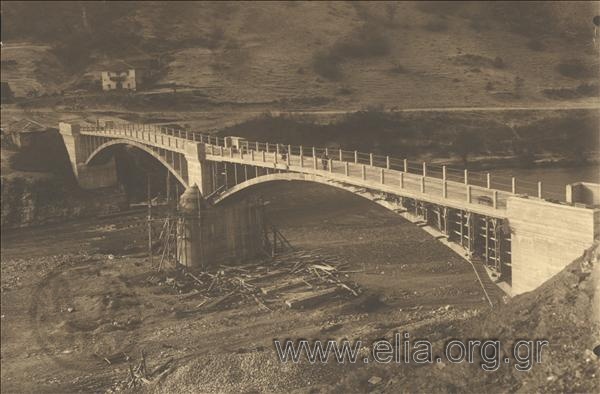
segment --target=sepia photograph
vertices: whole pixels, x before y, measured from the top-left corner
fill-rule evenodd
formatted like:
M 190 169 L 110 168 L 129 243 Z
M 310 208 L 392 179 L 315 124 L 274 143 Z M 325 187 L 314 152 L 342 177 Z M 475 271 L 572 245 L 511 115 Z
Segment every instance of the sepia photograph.
M 0 1 L 1 48 L 1 107 L 0 388 L 2 393 L 308 393 L 474 393 L 600 393 L 600 1 Z

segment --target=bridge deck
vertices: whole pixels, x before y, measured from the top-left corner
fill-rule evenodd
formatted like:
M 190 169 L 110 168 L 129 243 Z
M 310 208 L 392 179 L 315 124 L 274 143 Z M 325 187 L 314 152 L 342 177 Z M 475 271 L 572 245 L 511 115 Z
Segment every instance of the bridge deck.
M 211 161 L 226 162 L 271 169 L 283 172 L 289 172 L 320 176 L 326 179 L 438 204 L 471 211 L 495 217 L 505 217 L 507 201 L 514 193 L 483 186 L 464 182 L 462 175 L 442 169 L 436 173 L 431 169 L 410 167 L 405 160 L 356 152 L 298 147 L 257 142 L 239 141 L 242 145 L 239 149 L 227 146 L 223 138 L 192 132 L 173 131 L 163 128 L 133 125 L 126 125 L 121 127 L 105 129 L 93 127 L 81 128 L 80 134 L 129 140 L 164 150 L 185 154 L 186 144 L 202 142 L 206 147 L 206 159 Z M 320 156 L 327 151 L 329 159 L 324 162 Z

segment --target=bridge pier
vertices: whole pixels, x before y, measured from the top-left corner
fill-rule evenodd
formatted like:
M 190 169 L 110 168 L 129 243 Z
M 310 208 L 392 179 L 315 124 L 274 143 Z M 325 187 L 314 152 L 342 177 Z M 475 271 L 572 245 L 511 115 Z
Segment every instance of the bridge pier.
M 206 146 L 204 143 L 196 142 L 191 143 L 187 142 L 185 148 L 185 158 L 187 162 L 188 180 L 188 184 L 191 186 L 196 185 L 203 196 L 206 196 L 215 191 L 217 187 L 215 178 L 216 174 L 216 162 L 206 160 Z
M 107 187 L 112 187 L 117 185 L 117 178 L 116 165 L 114 157 L 110 159 L 107 163 L 95 165 L 85 164 L 89 153 L 86 145 L 85 136 L 80 135 L 80 126 L 76 124 L 61 123 L 59 125 L 59 130 L 67 151 L 75 177 L 80 187 L 84 189 L 95 189 Z

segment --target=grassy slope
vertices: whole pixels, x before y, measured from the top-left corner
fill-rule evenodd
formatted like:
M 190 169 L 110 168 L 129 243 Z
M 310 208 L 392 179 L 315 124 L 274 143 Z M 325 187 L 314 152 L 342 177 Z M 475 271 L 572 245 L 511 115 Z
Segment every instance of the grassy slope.
M 115 20 L 114 25 L 134 24 L 140 40 L 127 51 L 107 57 L 134 60 L 145 52 L 152 57 L 163 56 L 165 69 L 158 83 L 171 83 L 199 89 L 211 99 L 220 102 L 263 103 L 286 100 L 290 108 L 302 104 L 352 109 L 376 104 L 389 107 L 468 106 L 500 106 L 550 102 L 540 91 L 546 88 L 573 88 L 584 82 L 593 82 L 598 73 L 582 78 L 568 78 L 557 72 L 556 66 L 566 59 L 578 59 L 590 67 L 597 55 L 591 47 L 592 31 L 570 39 L 563 37 L 570 27 L 589 24 L 588 12 L 597 4 L 576 4 L 559 9 L 553 30 L 523 34 L 522 29 L 510 29 L 481 4 L 427 7 L 411 3 L 399 3 L 392 19 L 385 3 L 306 3 L 206 3 L 146 4 Z M 313 59 L 318 50 L 327 53 L 335 43 L 349 44 L 361 39 L 361 28 L 366 26 L 368 31 L 378 31 L 374 38 L 364 38 L 368 48 L 385 41 L 386 49 L 382 55 L 350 57 L 339 62 L 340 76 L 333 81 L 321 76 L 313 68 Z M 51 75 L 44 73 L 33 78 L 49 90 L 56 89 L 56 80 L 68 86 L 73 76 L 57 67 Z M 44 61 L 44 52 L 16 48 L 2 51 L 2 56 L 20 56 L 18 51 L 28 51 L 21 56 Z M 3 78 L 15 84 L 17 91 L 22 91 L 19 70 L 3 67 Z M 98 69 L 107 59 L 104 52 L 96 51 L 90 64 L 80 74 Z M 513 97 L 516 76 L 524 79 L 522 98 Z M 532 36 L 539 38 L 545 49 L 538 52 L 528 48 Z M 498 69 L 487 63 L 497 57 L 501 57 L 506 67 Z M 465 62 L 463 55 L 475 55 L 474 60 Z M 558 5 L 548 5 L 549 9 L 556 14 Z M 489 81 L 491 89 L 484 89 Z

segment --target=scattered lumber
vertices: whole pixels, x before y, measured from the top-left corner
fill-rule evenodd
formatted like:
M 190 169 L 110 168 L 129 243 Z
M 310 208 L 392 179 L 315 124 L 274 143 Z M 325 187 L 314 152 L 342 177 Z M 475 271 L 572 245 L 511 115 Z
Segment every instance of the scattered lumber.
M 308 286 L 307 282 L 301 277 L 297 278 L 294 278 L 290 280 L 284 281 L 284 282 L 269 286 L 260 288 L 261 292 L 265 295 L 270 295 L 274 293 L 302 286 Z
M 324 288 L 326 289 L 310 292 L 299 293 L 293 297 L 285 300 L 285 304 L 289 307 L 293 309 L 300 309 L 316 305 L 329 298 L 339 293 L 340 288 L 336 287 Z

